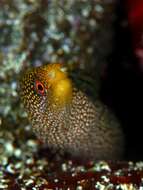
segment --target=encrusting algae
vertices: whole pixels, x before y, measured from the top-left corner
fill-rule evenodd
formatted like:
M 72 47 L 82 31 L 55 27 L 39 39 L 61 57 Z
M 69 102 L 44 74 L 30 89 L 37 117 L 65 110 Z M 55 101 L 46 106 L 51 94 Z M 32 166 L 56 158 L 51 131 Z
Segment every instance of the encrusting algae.
M 33 128 L 38 137 L 47 144 L 52 149 L 57 150 L 64 153 L 66 152 L 70 154 L 75 157 L 82 157 L 82 159 L 120 159 L 122 155 L 123 151 L 123 143 L 124 145 L 123 134 L 121 129 L 116 119 L 109 111 L 105 105 L 103 105 L 98 99 L 94 102 L 84 93 L 80 90 L 75 87 L 71 79 L 69 79 L 64 67 L 60 64 L 50 64 L 38 67 L 37 67 L 25 72 L 20 81 L 21 95 L 22 100 L 26 109 Z

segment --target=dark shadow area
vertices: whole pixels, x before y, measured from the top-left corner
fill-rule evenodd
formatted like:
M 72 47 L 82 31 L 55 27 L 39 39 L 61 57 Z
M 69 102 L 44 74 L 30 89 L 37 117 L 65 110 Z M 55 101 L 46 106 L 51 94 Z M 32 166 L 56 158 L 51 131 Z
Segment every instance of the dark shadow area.
M 115 47 L 113 53 L 109 59 L 109 64 L 107 70 L 107 74 L 103 81 L 101 92 L 101 97 L 104 103 L 108 105 L 112 108 L 118 117 L 122 124 L 124 132 L 125 132 L 126 146 L 125 158 L 129 160 L 143 160 L 143 154 L 142 141 L 143 135 L 142 131 L 143 123 L 143 116 L 142 112 L 143 104 L 143 93 L 142 89 L 143 83 L 143 74 L 139 68 L 137 60 L 134 56 L 131 41 L 131 34 L 128 26 L 125 26 L 125 22 L 127 19 L 125 8 L 123 6 L 125 2 L 124 1 L 120 1 L 117 6 L 117 18 L 115 22 Z

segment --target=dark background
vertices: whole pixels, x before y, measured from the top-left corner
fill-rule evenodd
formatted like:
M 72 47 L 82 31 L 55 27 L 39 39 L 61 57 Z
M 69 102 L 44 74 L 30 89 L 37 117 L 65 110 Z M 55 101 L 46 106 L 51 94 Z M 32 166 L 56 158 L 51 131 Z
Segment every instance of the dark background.
M 143 117 L 142 113 L 143 103 L 143 93 L 142 89 L 143 83 L 143 73 L 140 67 L 137 59 L 134 54 L 132 44 L 132 39 L 130 27 L 126 25 L 127 15 L 126 7 L 123 6 L 125 1 L 119 1 L 117 8 L 117 18 L 114 24 L 115 30 L 115 41 L 113 54 L 109 58 L 109 63 L 107 68 L 106 75 L 103 81 L 101 91 L 101 96 L 102 100 L 114 110 L 120 120 L 122 124 L 125 135 L 126 143 L 126 147 L 125 158 L 131 160 L 129 159 L 136 160 L 143 160 L 143 154 L 142 143 L 143 135 L 142 131 L 143 123 Z

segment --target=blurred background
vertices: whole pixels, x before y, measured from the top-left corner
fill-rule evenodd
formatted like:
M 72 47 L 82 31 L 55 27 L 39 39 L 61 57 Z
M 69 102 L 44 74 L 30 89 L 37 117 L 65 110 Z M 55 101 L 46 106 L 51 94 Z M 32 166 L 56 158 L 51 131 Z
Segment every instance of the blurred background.
M 22 105 L 21 106 L 18 90 L 18 82 L 20 74 L 23 70 L 30 67 L 37 66 L 47 63 L 59 62 L 65 64 L 68 68 L 71 76 L 77 85 L 95 98 L 100 98 L 115 113 L 122 125 L 126 140 L 125 159 L 130 160 L 143 160 L 142 135 L 143 120 L 142 116 L 143 100 L 142 86 L 143 82 L 142 63 L 143 58 L 142 47 L 142 31 L 143 25 L 141 21 L 143 13 L 141 1 L 139 0 L 135 2 L 131 1 L 107 0 L 74 0 L 70 1 L 66 0 L 1 0 L 0 3 L 0 165 L 4 168 L 13 158 L 14 162 L 21 161 L 24 169 L 25 160 L 32 157 L 38 149 L 40 145 L 38 141 L 33 134 Z

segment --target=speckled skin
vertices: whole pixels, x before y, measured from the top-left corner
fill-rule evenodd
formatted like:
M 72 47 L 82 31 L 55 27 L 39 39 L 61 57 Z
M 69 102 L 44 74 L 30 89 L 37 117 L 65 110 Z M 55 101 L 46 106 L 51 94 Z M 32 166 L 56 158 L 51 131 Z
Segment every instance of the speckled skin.
M 61 107 L 54 107 L 54 103 L 50 101 L 50 89 L 44 96 L 40 96 L 36 94 L 33 88 L 34 86 L 34 81 L 39 77 L 38 68 L 27 72 L 24 75 L 21 80 L 21 96 L 25 107 L 28 113 L 34 131 L 40 139 L 47 143 L 49 147 L 56 150 L 60 150 L 63 152 L 67 152 L 76 157 L 80 157 L 83 159 L 120 159 L 122 155 L 123 151 L 123 135 L 120 127 L 116 119 L 102 103 L 98 100 L 94 102 L 82 92 L 73 87 L 72 99 L 70 103 Z M 40 77 L 40 81 L 41 79 L 44 84 L 44 79 Z

